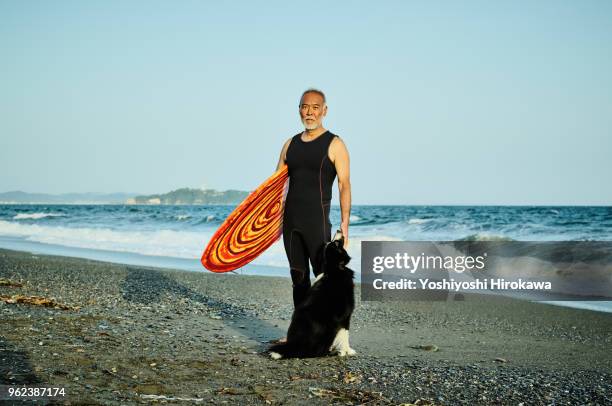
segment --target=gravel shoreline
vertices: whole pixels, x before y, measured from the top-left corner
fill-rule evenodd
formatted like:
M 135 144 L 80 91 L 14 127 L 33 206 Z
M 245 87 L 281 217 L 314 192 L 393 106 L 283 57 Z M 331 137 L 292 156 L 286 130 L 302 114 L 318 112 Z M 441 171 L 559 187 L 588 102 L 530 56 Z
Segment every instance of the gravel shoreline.
M 469 296 L 462 302 L 360 302 L 359 291 L 351 329 L 351 343 L 358 353 L 356 357 L 273 361 L 264 354 L 268 341 L 284 335 L 292 313 L 290 280 L 284 278 L 213 274 L 131 266 L 74 258 L 41 255 L 0 249 L 0 278 L 23 286 L 0 285 L 0 296 L 42 296 L 79 310 L 64 310 L 36 305 L 0 303 L 0 385 L 49 385 L 65 387 L 69 396 L 55 404 L 327 404 L 523 404 L 612 404 L 612 314 L 485 296 Z

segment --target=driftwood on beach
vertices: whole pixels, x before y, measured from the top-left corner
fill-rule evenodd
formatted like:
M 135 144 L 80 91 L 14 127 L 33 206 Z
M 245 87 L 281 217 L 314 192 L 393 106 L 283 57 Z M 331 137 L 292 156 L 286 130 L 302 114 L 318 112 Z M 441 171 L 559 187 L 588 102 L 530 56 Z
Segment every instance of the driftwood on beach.
M 49 298 L 38 296 L 12 295 L 13 296 L 0 295 L 0 301 L 9 304 L 27 304 L 39 306 L 48 307 L 56 309 L 67 310 L 78 310 L 81 308 L 78 306 L 71 306 L 59 303 L 53 298 Z

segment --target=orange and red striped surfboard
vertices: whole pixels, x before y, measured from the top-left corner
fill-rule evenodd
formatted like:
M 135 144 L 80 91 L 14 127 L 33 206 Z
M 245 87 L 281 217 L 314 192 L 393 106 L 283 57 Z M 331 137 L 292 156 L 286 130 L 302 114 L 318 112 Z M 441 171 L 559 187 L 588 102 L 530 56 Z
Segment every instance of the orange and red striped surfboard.
M 205 268 L 211 271 L 220 273 L 234 270 L 247 264 L 256 258 L 278 239 L 282 233 L 282 222 L 284 205 L 288 176 L 288 169 L 285 165 L 264 182 L 239 205 L 230 214 L 215 233 L 207 245 L 201 258 L 201 262 Z

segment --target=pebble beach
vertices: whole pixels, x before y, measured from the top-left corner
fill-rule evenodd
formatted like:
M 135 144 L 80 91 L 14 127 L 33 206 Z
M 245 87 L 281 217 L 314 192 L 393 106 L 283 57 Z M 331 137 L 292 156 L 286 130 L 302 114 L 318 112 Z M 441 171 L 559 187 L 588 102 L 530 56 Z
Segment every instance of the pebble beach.
M 123 405 L 128 404 L 403 404 L 432 405 L 480 404 L 537 405 L 612 404 L 612 314 L 528 302 L 499 297 L 470 295 L 457 302 L 364 302 L 356 288 L 357 302 L 351 325 L 351 346 L 359 353 L 355 356 L 273 361 L 265 352 L 270 340 L 284 336 L 292 314 L 291 285 L 289 278 L 206 273 L 134 266 L 0 249 L 0 385 L 60 386 L 66 388 L 65 398 L 49 400 L 49 404 Z

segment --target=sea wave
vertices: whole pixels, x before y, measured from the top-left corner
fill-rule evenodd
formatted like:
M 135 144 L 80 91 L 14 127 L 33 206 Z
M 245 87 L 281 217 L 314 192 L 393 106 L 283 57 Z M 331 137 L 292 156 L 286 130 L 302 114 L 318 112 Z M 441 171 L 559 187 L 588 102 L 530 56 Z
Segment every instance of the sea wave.
M 32 220 L 40 219 L 48 217 L 65 217 L 65 214 L 59 213 L 53 213 L 38 212 L 34 213 L 20 213 L 16 214 L 13 218 L 15 220 L 21 220 L 34 219 Z
M 458 239 L 455 241 L 513 241 L 515 240 L 507 236 L 483 233 L 472 234 L 467 236 L 463 238 Z
M 215 223 L 219 223 L 219 222 L 216 216 L 212 214 L 202 217 L 196 224 L 200 225 L 203 224 Z
M 24 224 L 15 222 L 0 220 L 0 237 L 10 237 L 38 243 L 58 245 L 63 247 L 92 249 L 154 256 L 193 259 L 199 259 L 213 234 L 214 230 L 204 231 L 171 230 L 167 229 L 143 231 L 129 230 L 121 230 L 106 228 L 51 226 L 35 224 Z M 253 265 L 262 265 L 282 267 L 289 267 L 281 238 L 259 257 L 253 261 Z
M 70 247 L 80 247 L 184 258 L 199 258 L 210 237 L 234 208 L 233 206 L 196 206 L 54 205 L 0 205 L 0 237 L 7 236 L 42 244 L 47 243 Z M 349 254 L 353 257 L 352 266 L 359 264 L 360 241 L 460 241 L 574 241 L 579 240 L 612 241 L 612 207 L 541 207 L 537 208 L 509 207 L 357 206 L 352 208 L 349 236 Z M 287 260 L 281 240 L 253 262 L 259 265 L 286 266 Z M 341 207 L 333 206 L 329 217 L 335 230 L 341 220 Z
M 106 228 L 51 226 L 32 224 L 23 224 L 0 220 L 0 236 L 22 238 L 28 241 L 79 248 L 98 249 L 112 251 L 133 253 L 156 256 L 165 256 L 181 258 L 199 258 L 207 241 L 211 238 L 212 233 L 188 231 L 162 230 L 146 231 L 129 231 Z
M 431 219 L 413 218 L 412 218 L 408 220 L 408 224 L 423 224 L 431 221 Z

